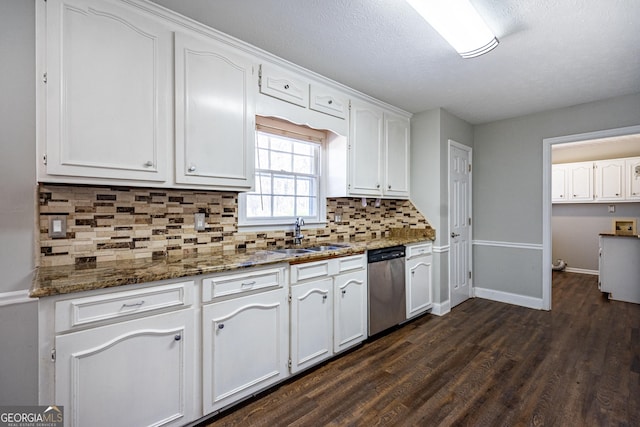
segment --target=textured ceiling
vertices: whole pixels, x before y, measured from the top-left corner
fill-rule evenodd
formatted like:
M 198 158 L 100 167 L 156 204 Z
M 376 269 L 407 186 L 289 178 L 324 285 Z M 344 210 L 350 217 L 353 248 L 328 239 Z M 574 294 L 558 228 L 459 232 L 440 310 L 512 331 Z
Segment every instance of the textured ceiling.
M 496 49 L 478 58 L 462 59 L 404 0 L 152 0 L 157 3 L 327 77 L 413 113 L 441 107 L 469 122 L 475 124 L 632 93 L 640 93 L 640 0 L 471 0 L 501 41 Z

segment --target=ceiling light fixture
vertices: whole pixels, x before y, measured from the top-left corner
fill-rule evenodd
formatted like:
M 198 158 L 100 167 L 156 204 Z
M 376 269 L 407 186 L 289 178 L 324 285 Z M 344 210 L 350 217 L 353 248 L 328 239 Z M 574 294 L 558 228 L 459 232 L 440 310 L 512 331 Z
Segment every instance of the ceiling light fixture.
M 498 40 L 488 27 L 468 0 L 406 0 L 410 5 L 464 58 L 477 57 L 490 51 L 498 45 Z

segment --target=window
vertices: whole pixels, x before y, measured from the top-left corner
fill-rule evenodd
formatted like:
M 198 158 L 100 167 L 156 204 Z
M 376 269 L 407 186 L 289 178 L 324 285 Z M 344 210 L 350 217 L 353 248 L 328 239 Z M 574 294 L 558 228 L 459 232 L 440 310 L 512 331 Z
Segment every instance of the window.
M 308 224 L 324 222 L 325 206 L 321 182 L 321 155 L 325 132 L 271 118 L 256 117 L 255 187 L 253 192 L 240 194 L 240 226 L 292 224 L 297 217 L 303 217 Z

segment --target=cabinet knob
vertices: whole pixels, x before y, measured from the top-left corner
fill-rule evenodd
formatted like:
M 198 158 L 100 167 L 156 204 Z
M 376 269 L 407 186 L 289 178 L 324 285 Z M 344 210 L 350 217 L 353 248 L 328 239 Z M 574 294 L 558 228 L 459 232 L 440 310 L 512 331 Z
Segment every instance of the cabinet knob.
M 224 324 L 220 323 L 219 325 L 218 323 L 218 329 L 224 329 Z
M 327 298 L 327 295 L 323 295 L 322 298 L 324 300 L 328 299 Z
M 284 87 L 285 90 L 288 90 L 290 86 L 288 85 L 290 84 L 285 84 Z
M 153 162 L 149 160 L 150 161 L 148 161 L 143 165 L 146 167 L 151 167 L 153 166 Z
M 196 170 L 196 166 L 192 164 L 192 165 L 189 166 L 188 171 L 189 172 L 194 172 Z
M 180 341 L 182 337 L 181 336 L 180 334 L 176 334 L 174 337 L 175 342 L 176 341 Z
M 391 189 L 391 185 L 388 185 L 388 189 Z
M 614 194 L 617 196 L 619 196 L 619 193 Z
M 377 183 L 376 188 L 380 188 L 381 187 L 379 183 L 378 185 Z
M 330 105 L 334 102 L 331 100 L 329 100 L 328 103 Z
M 346 289 L 343 289 L 342 291 L 342 295 L 345 295 L 346 293 Z

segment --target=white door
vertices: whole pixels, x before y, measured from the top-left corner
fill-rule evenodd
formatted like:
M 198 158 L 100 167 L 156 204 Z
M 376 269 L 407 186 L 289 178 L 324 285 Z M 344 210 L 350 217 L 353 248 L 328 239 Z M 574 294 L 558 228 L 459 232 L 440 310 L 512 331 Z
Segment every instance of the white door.
M 363 341 L 367 338 L 367 274 L 365 270 L 360 270 L 335 276 L 334 288 L 334 352 L 338 353 Z
M 85 330 L 56 337 L 55 403 L 65 407 L 65 426 L 152 426 L 184 425 L 193 419 L 192 411 L 194 392 L 193 385 L 195 357 L 195 339 L 192 310 L 182 310 L 165 314 Z
M 449 156 L 450 160 L 449 177 L 449 222 L 450 268 L 449 283 L 451 296 L 450 300 L 452 308 L 469 298 L 471 287 L 470 283 L 471 277 L 471 246 L 470 242 L 471 234 L 471 148 L 450 141 Z
M 290 336 L 291 358 L 291 372 L 294 373 L 318 363 L 330 357 L 333 353 L 333 281 L 330 277 L 297 285 L 291 286 L 291 332 Z

